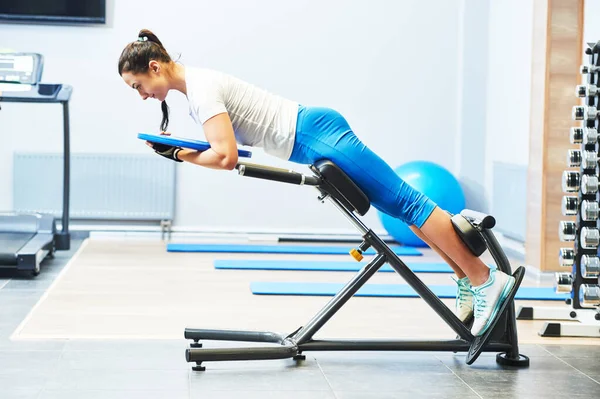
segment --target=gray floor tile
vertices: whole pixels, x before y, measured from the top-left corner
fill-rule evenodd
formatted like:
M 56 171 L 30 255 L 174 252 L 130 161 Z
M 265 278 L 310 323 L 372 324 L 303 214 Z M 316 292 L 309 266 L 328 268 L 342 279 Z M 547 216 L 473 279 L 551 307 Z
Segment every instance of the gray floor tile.
M 189 392 L 187 389 L 179 390 L 173 390 L 168 390 L 43 390 L 37 399 L 189 399 Z
M 3 290 L 22 290 L 32 292 L 39 292 L 43 293 L 50 287 L 54 280 L 50 278 L 43 278 L 37 279 L 38 278 L 29 280 L 24 279 L 20 280 L 14 279 L 7 283 Z
M 4 290 L 0 290 L 0 303 L 5 304 L 11 303 L 30 304 L 37 302 L 42 295 L 41 293 L 25 291 L 15 290 L 10 290 L 6 289 Z
M 541 370 L 527 371 L 526 369 L 520 370 L 501 371 L 489 369 L 485 370 L 457 371 L 457 375 L 474 390 L 483 397 L 496 399 L 500 396 L 505 397 L 515 397 L 519 398 L 532 397 L 542 398 L 547 397 L 572 397 L 573 393 L 595 394 L 587 397 L 597 397 L 596 393 L 600 394 L 600 385 L 591 380 L 583 374 L 575 370 Z
M 0 351 L 0 374 L 13 373 L 19 371 L 37 373 L 38 371 L 51 370 L 56 368 L 63 351 Z
M 53 340 L 43 341 L 21 340 L 18 341 L 14 340 L 4 339 L 0 339 L 0 351 L 59 351 L 63 349 L 67 340 Z
M 28 307 L 30 309 L 34 304 L 38 302 L 42 295 L 42 293 L 36 292 L 13 290 L 4 289 L 0 291 L 0 308 Z
M 303 369 L 301 366 L 287 369 L 257 369 L 253 368 L 220 370 L 208 370 L 204 372 L 193 372 L 190 376 L 191 386 L 191 392 L 197 395 L 203 392 L 214 391 L 324 391 L 330 391 L 330 387 L 321 371 L 316 368 Z
M 593 381 L 600 385 L 600 373 L 595 373 L 589 372 L 591 373 L 586 373 L 586 376 L 592 380 Z
M 407 394 L 422 395 L 440 395 L 447 392 L 452 392 L 468 394 L 470 389 L 448 369 L 443 372 L 435 372 L 418 369 L 411 369 L 407 367 L 402 370 L 388 368 L 384 369 L 374 368 L 324 370 L 325 377 L 334 391 L 371 392 L 390 391 L 403 392 Z
M 597 357 L 561 357 L 560 359 L 570 365 L 574 368 L 597 380 L 600 375 L 600 355 Z
M 13 290 L 8 289 L 8 285 L 14 281 L 30 281 L 34 279 L 11 279 L 4 288 L 0 290 L 0 299 L 11 297 L 19 298 L 19 299 L 23 298 L 27 299 L 29 297 L 39 297 L 43 294 L 33 292 Z
M 481 397 L 471 390 L 467 391 L 463 389 L 459 391 L 454 391 L 434 392 L 426 391 L 419 393 L 412 391 L 369 392 L 362 392 L 336 391 L 335 394 L 337 399 L 402 399 L 425 398 L 454 399 L 480 399 Z
M 497 387 L 490 389 L 486 389 L 486 387 L 480 387 L 475 389 L 482 399 L 529 399 L 552 398 L 561 398 L 563 397 L 571 399 L 589 399 L 598 397 L 599 391 L 593 389 L 586 392 L 576 391 L 578 388 L 575 386 L 570 386 L 570 389 L 576 393 L 571 394 L 564 390 L 556 391 L 547 388 L 527 387 L 526 388 L 520 387 L 507 386 L 502 389 L 497 389 Z
M 19 324 L 29 313 L 33 305 L 26 305 L 18 303 L 14 303 L 11 305 L 5 305 L 4 307 L 0 307 L 0 319 L 4 323 L 14 323 Z
M 191 370 L 192 364 L 185 362 L 185 351 L 189 346 L 189 341 L 183 340 L 125 340 L 121 341 L 81 340 L 71 340 L 66 343 L 63 356 L 59 367 L 67 369 L 98 370 L 108 370 L 112 369 L 123 370 Z
M 272 390 L 268 391 L 192 391 L 189 399 L 242 399 L 240 398 L 247 399 L 337 399 L 334 393 L 330 391 L 275 391 Z
M 23 317 L 11 316 L 12 317 L 0 318 L 0 331 L 4 332 L 5 331 L 14 331 L 24 318 Z
M 184 352 L 179 350 L 172 350 L 168 351 L 147 346 L 146 352 L 138 351 L 101 350 L 80 351 L 66 350 L 57 366 L 62 369 L 93 370 L 187 370 L 192 366 L 185 361 Z
M 492 356 L 481 356 L 471 365 L 466 364 L 464 358 L 457 356 L 453 357 L 442 355 L 436 356 L 447 366 L 457 372 L 464 372 L 466 373 L 480 371 L 486 371 L 503 372 L 510 371 L 528 373 L 550 371 L 570 371 L 573 369 L 558 358 L 551 356 L 533 356 L 529 357 L 530 361 L 529 367 L 521 367 L 505 366 L 501 365 L 496 362 L 496 354 Z
M 130 390 L 169 390 L 182 391 L 188 389 L 189 379 L 189 375 L 187 370 L 176 371 L 166 370 L 128 370 L 126 373 L 121 370 L 81 370 L 59 369 L 46 385 L 44 389 L 51 390 L 105 390 L 109 389 L 117 391 Z
M 541 345 L 544 349 L 551 353 L 555 356 L 559 357 L 565 357 L 596 358 L 596 359 L 600 358 L 600 346 L 596 345 Z
M 37 399 L 41 391 L 41 389 L 30 388 L 14 389 L 7 387 L 2 387 L 0 396 L 3 399 Z
M 257 371 L 264 370 L 277 370 L 275 371 L 300 369 L 305 370 L 314 369 L 318 370 L 319 366 L 315 359 L 308 356 L 306 360 L 297 362 L 292 359 L 259 360 L 249 361 L 236 361 L 214 362 L 205 362 L 201 365 L 205 366 L 207 371 L 228 371 L 253 370 Z M 187 363 L 190 368 L 196 364 L 194 363 Z M 200 372 L 194 372 L 194 374 L 203 374 Z
M 8 340 L 15 330 L 15 325 L 14 327 L 13 323 L 5 324 L 0 323 L 0 342 L 7 340 Z
M 365 371 L 363 372 L 375 371 L 380 372 L 384 370 L 402 372 L 406 370 L 419 370 L 422 372 L 432 372 L 447 373 L 447 367 L 437 358 L 431 354 L 425 353 L 420 354 L 400 352 L 383 352 L 379 353 L 375 352 L 359 353 L 333 353 L 329 352 L 314 354 L 315 358 L 323 371 L 348 370 L 352 372 Z
M 185 351 L 189 348 L 190 340 L 128 340 L 110 341 L 88 340 L 71 340 L 66 343 L 62 367 L 90 369 L 98 369 L 119 362 L 115 367 L 121 369 L 183 369 L 190 370 L 196 363 L 188 363 L 185 359 Z M 303 369 L 318 368 L 316 361 L 309 354 L 306 361 L 296 363 L 293 359 L 248 361 L 204 362 L 208 370 L 232 370 L 247 369 L 258 370 L 271 369 L 282 370 L 299 367 Z M 241 343 L 208 341 L 204 343 L 204 348 L 217 348 L 239 347 Z M 252 346 L 252 343 L 243 343 L 247 346 Z M 264 346 L 264 344 L 256 344 L 256 346 Z
M 26 315 L 22 316 L 24 317 L 19 317 L 13 316 L 4 320 L 0 324 L 0 333 L 4 337 L 0 341 L 0 350 L 3 350 L 4 346 L 3 343 L 5 344 L 7 343 L 3 341 L 9 341 L 13 334 L 21 324 L 26 317 Z
M 503 390 L 485 390 L 485 388 L 479 389 L 477 392 L 479 398 L 484 399 L 524 399 L 561 398 L 558 393 L 554 394 L 545 390 L 539 390 L 535 388 L 529 388 L 526 390 L 517 390 L 512 387 L 507 387 Z M 571 399 L 590 399 L 597 396 L 596 392 L 587 393 L 579 392 L 575 392 L 564 397 Z M 591 395 L 596 395 L 596 396 L 589 396 Z
M 100 352 L 104 351 L 113 352 L 117 351 L 121 352 L 145 354 L 148 350 L 166 352 L 179 351 L 183 359 L 185 350 L 189 347 L 189 341 L 183 339 L 179 340 L 87 340 L 79 339 L 77 340 L 69 340 L 65 346 L 65 351 L 96 351 Z
M 28 372 L 24 370 L 6 370 L 0 374 L 0 397 L 5 398 L 1 395 L 4 389 L 17 391 L 17 393 L 28 390 L 42 390 L 50 380 L 54 378 L 56 371 L 51 369 L 47 369 L 45 370 L 38 370 L 34 372 Z
M 555 356 L 546 350 L 543 346 L 536 344 L 519 344 L 519 353 L 526 356 L 531 357 L 550 357 Z M 486 352 L 481 355 L 496 356 L 497 352 Z

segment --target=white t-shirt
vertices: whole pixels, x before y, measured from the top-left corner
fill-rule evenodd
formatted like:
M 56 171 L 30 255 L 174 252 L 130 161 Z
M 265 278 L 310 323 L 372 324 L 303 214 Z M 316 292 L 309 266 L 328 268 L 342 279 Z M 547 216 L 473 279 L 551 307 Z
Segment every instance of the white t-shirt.
M 227 112 L 231 120 L 235 134 L 236 142 L 242 145 L 263 148 L 266 153 L 288 160 L 293 150 L 299 104 L 276 95 L 227 74 L 213 70 L 202 68 L 185 67 L 185 74 L 187 95 L 191 116 L 196 123 L 202 124 L 215 115 Z

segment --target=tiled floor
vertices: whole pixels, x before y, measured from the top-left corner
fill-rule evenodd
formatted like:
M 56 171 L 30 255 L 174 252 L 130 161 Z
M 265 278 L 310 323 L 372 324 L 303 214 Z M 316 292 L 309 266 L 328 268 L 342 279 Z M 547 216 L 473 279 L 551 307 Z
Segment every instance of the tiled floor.
M 600 345 L 521 345 L 521 352 L 531 357 L 531 366 L 526 369 L 501 368 L 496 363 L 494 353 L 485 353 L 471 366 L 464 364 L 464 354 L 440 353 L 308 352 L 306 361 L 296 364 L 291 360 L 248 362 L 207 363 L 207 372 L 193 372 L 183 356 L 189 342 L 183 340 L 100 340 L 10 341 L 11 335 L 57 276 L 79 245 L 75 242 L 70 253 L 58 253 L 56 259 L 46 262 L 40 276 L 33 278 L 3 271 L 0 276 L 0 398 L 85 399 L 107 398 L 114 399 L 189 399 L 194 398 L 327 399 L 466 398 L 600 398 Z

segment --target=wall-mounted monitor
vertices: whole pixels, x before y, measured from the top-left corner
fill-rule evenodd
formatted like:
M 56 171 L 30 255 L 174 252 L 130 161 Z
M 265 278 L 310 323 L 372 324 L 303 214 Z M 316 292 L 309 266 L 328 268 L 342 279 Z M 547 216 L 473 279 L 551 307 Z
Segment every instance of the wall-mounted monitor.
M 89 24 L 106 24 L 106 0 L 0 0 L 0 23 L 8 21 L 13 22 L 39 22 Z

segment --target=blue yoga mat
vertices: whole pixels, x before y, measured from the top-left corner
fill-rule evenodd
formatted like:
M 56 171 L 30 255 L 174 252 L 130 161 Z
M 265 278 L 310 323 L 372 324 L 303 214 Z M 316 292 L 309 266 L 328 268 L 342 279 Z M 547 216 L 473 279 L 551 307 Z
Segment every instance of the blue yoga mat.
M 312 296 L 333 296 L 343 288 L 344 284 L 334 283 L 311 283 L 289 282 L 252 282 L 250 286 L 252 294 L 259 295 L 289 295 Z M 354 295 L 360 297 L 408 297 L 410 298 L 419 297 L 415 291 L 408 284 L 366 284 Z M 550 300 L 563 301 L 569 297 L 569 294 L 557 294 L 552 287 L 520 287 L 515 298 L 522 300 Z M 456 286 L 431 285 L 427 287 L 436 295 L 441 298 L 456 298 Z
M 171 243 L 167 245 L 167 252 L 208 252 L 231 253 L 272 253 L 301 254 L 326 254 L 330 255 L 337 254 L 348 254 L 352 246 L 317 246 L 295 245 L 269 245 L 225 244 L 203 244 Z M 391 248 L 398 256 L 422 256 L 422 253 L 413 247 L 392 246 Z M 370 248 L 364 253 L 367 255 L 372 255 L 376 252 Z
M 213 262 L 216 269 L 272 270 L 281 271 L 328 271 L 351 272 L 356 272 L 366 265 L 365 261 L 361 263 L 355 261 L 345 262 L 341 261 L 337 262 L 323 261 L 274 260 L 216 260 Z M 408 267 L 415 273 L 451 273 L 454 271 L 445 263 L 437 263 L 405 262 Z M 379 269 L 380 272 L 396 272 L 390 265 L 386 264 Z

